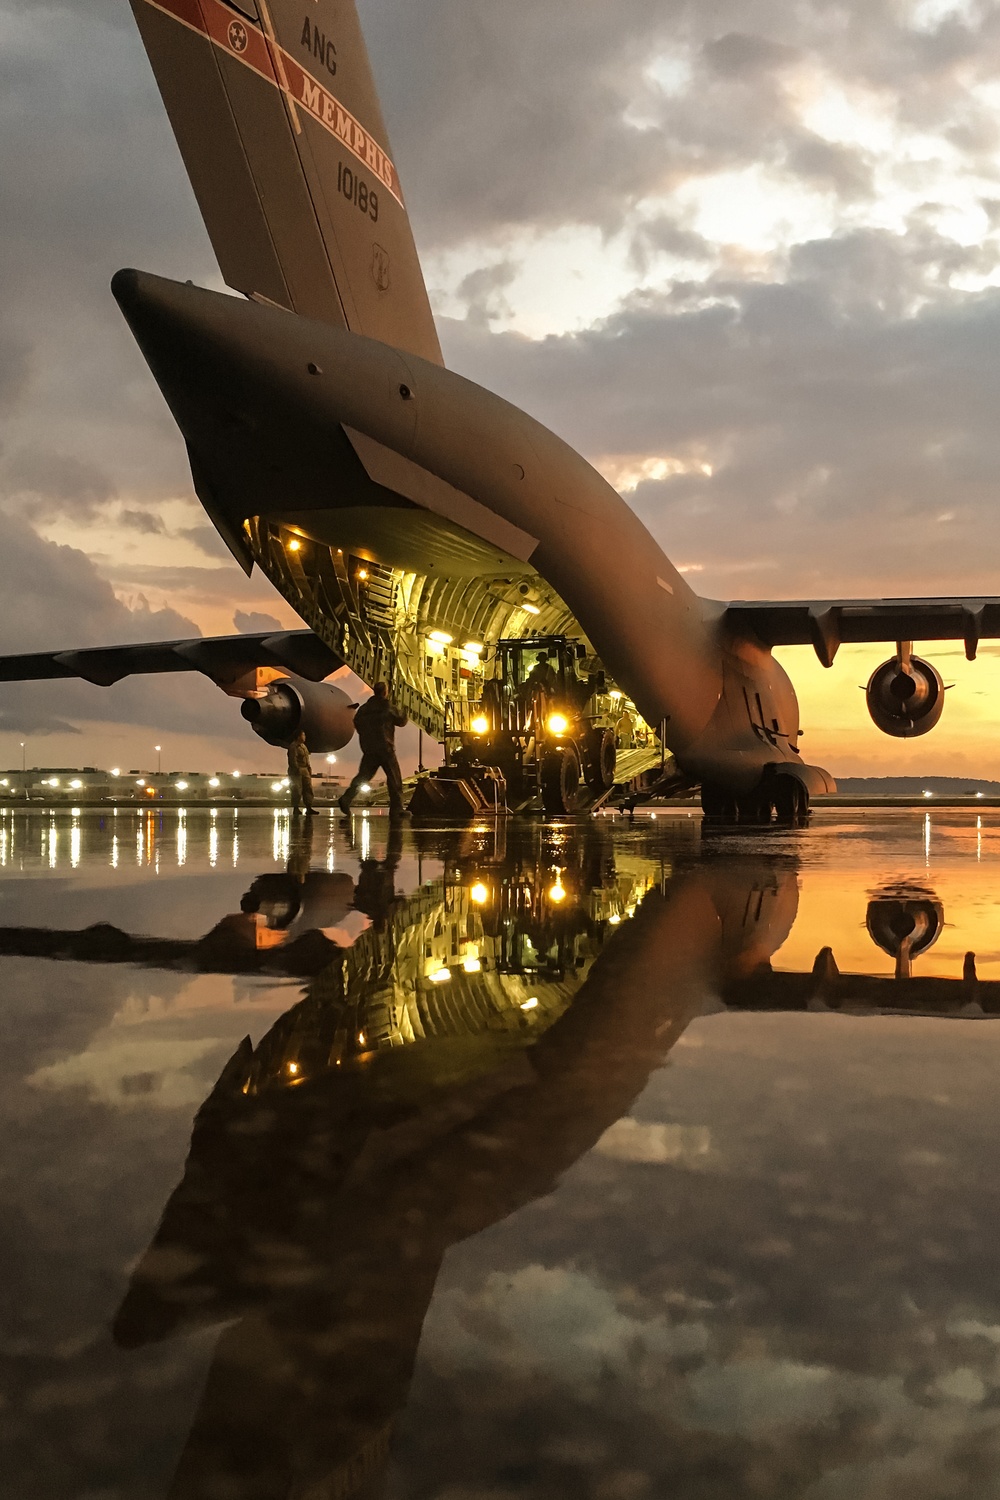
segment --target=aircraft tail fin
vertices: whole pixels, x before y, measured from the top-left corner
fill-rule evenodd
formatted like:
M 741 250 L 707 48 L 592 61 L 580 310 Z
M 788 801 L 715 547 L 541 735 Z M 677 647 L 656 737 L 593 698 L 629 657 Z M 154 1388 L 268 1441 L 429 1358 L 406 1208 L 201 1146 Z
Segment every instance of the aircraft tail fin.
M 225 281 L 242 293 L 380 340 L 438 363 L 443 363 L 426 290 L 384 124 L 354 0 L 130 0 Z

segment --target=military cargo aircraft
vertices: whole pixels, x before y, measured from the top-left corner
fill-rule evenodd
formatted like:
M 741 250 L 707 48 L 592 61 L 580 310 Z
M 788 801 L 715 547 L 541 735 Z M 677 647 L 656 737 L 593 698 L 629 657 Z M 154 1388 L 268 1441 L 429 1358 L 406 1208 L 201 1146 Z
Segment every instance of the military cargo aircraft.
M 802 760 L 797 696 L 771 648 L 810 642 L 828 667 L 842 642 L 892 642 L 894 652 L 867 683 L 867 707 L 881 731 L 900 738 L 927 733 L 941 718 L 945 687 L 935 666 L 913 653 L 914 640 L 962 640 L 971 660 L 982 638 L 1000 636 L 1000 597 L 729 602 L 700 599 L 621 497 L 579 454 L 524 412 L 445 367 L 353 0 L 130 0 L 224 277 L 239 298 L 129 270 L 117 273 L 112 288 L 187 444 L 195 490 L 213 523 L 246 573 L 259 566 L 309 628 L 300 632 L 0 658 L 0 681 L 77 676 L 108 685 L 133 672 L 200 670 L 243 702 L 243 715 L 267 742 L 283 746 L 303 727 L 312 752 L 339 749 L 352 737 L 354 703 L 325 677 L 344 664 L 369 685 L 383 678 L 410 719 L 445 745 L 446 765 L 428 807 L 442 811 L 540 807 L 554 815 L 596 807 L 618 783 L 646 793 L 699 787 L 708 817 L 753 822 L 802 819 L 812 794 L 835 790 L 829 773 Z

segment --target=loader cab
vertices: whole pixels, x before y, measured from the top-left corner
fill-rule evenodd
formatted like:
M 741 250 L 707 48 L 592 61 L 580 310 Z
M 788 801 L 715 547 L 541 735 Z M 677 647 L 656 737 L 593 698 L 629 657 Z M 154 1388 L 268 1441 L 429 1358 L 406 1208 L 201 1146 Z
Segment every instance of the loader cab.
M 450 759 L 472 777 L 488 767 L 504 778 L 509 806 L 516 809 L 539 804 L 547 813 L 570 813 L 592 807 L 610 793 L 615 780 L 616 742 L 612 716 L 613 704 L 604 670 L 586 642 L 563 636 L 540 636 L 497 641 L 485 665 L 481 700 L 471 706 L 467 725 L 455 734 Z

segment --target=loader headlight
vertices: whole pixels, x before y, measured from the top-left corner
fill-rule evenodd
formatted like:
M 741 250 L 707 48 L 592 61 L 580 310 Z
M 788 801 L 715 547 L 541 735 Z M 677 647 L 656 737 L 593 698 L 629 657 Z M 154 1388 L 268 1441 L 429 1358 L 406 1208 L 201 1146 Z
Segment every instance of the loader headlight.
M 562 736 L 569 730 L 569 721 L 566 716 L 560 713 L 555 713 L 550 716 L 547 722 L 547 728 L 550 734 L 557 736 Z
M 472 732 L 478 736 L 485 736 L 489 731 L 490 726 L 489 721 L 485 716 L 481 715 L 473 719 L 471 725 Z

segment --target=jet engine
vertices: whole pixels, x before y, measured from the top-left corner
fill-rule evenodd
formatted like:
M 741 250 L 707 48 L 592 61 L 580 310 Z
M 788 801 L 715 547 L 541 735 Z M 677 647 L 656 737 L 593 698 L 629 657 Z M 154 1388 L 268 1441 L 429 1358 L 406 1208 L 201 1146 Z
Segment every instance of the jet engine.
M 300 731 L 305 731 L 308 750 L 314 754 L 334 752 L 345 747 L 354 736 L 354 713 L 357 707 L 340 688 L 328 683 L 317 683 L 298 677 L 288 676 L 274 681 L 259 695 L 245 699 L 240 712 L 256 734 L 272 746 L 286 748 Z
M 894 737 L 914 737 L 927 733 L 939 722 L 943 710 L 945 688 L 941 676 L 933 665 L 911 654 L 907 644 L 903 642 L 896 657 L 880 665 L 871 677 L 866 690 L 867 705 L 873 721 L 881 731 Z

